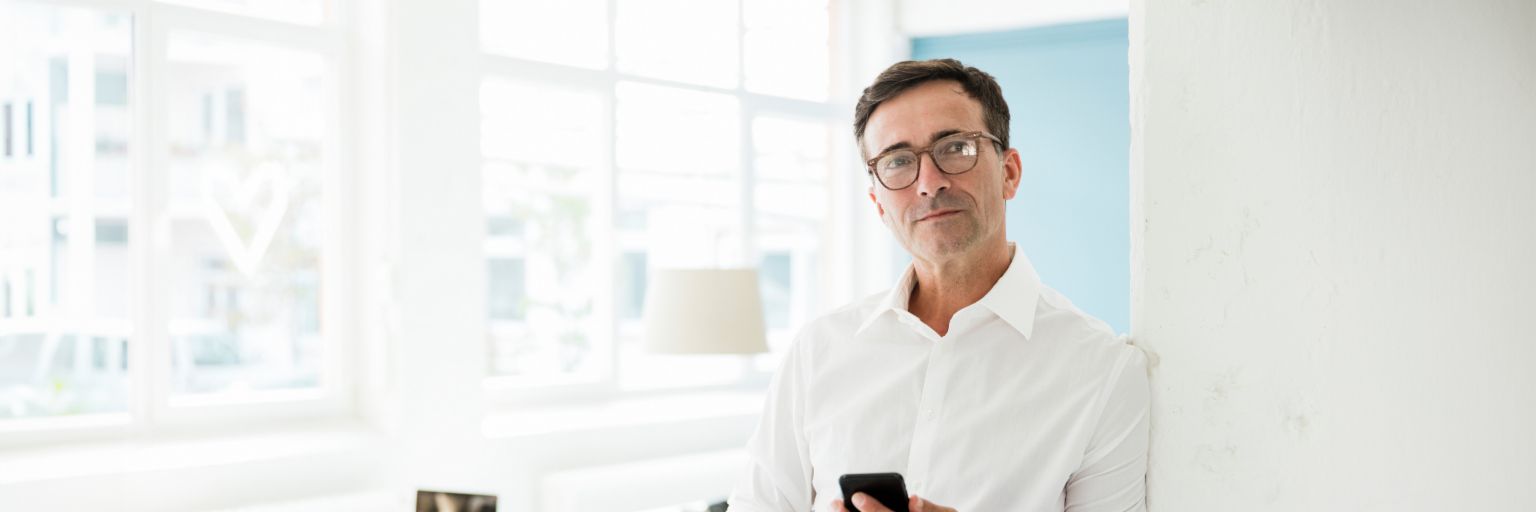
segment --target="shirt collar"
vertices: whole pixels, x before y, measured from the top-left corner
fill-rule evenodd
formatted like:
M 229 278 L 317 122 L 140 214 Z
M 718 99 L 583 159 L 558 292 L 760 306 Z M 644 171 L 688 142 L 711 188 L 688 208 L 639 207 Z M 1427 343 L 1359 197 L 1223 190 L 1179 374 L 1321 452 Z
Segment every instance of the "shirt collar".
M 1013 253 L 1010 265 L 991 290 L 977 302 L 987 308 L 1010 325 L 1027 339 L 1031 337 L 1037 304 L 1042 285 L 1034 269 L 1025 254 L 1010 242 L 1010 249 Z
M 872 324 L 887 313 L 895 311 L 906 311 L 911 292 L 915 283 L 915 270 L 912 264 L 909 264 L 896 285 L 892 287 L 854 332 L 861 333 Z
M 1010 243 L 1009 248 L 1012 254 L 1010 266 L 989 291 L 977 303 L 991 311 L 1006 322 L 1027 339 L 1031 336 L 1037 304 L 1041 289 L 1039 278 L 1028 259 L 1022 252 L 1017 250 L 1016 244 Z M 906 311 L 911 292 L 915 283 L 915 268 L 909 263 L 897 284 L 893 286 L 859 326 L 856 333 L 863 331 L 886 313 L 894 311 Z

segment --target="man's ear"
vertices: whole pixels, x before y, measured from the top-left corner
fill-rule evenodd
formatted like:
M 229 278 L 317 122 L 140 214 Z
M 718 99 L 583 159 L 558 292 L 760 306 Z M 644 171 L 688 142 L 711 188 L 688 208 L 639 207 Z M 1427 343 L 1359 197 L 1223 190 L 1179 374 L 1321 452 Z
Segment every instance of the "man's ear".
M 876 207 L 878 215 L 882 218 L 884 217 L 883 207 L 880 203 L 875 193 L 874 185 L 870 185 L 868 189 L 868 195 L 871 201 Z
M 1021 181 L 1022 168 L 1021 159 L 1017 150 L 1010 148 L 1002 155 L 1003 165 L 1003 192 L 1005 200 L 1010 200 L 1015 197 Z

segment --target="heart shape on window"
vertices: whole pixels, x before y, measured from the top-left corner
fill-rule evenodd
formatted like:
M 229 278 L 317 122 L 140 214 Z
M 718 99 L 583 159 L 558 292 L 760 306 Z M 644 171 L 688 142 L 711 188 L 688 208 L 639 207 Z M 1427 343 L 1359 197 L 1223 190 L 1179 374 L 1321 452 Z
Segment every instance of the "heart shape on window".
M 235 267 L 243 274 L 249 276 L 253 274 L 266 254 L 285 215 L 289 200 L 289 187 L 285 166 L 274 161 L 257 165 L 244 179 L 238 179 L 230 173 L 213 172 L 205 174 L 204 213 L 212 230 L 224 247 Z M 237 219 L 251 227 L 246 237 L 242 237 L 236 226 Z

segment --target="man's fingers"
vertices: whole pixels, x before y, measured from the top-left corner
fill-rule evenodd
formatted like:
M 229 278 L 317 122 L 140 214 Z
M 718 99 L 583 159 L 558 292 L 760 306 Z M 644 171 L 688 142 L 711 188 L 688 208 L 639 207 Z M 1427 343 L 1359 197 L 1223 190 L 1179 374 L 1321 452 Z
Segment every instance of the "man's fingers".
M 918 496 L 914 495 L 909 499 L 909 508 L 910 512 L 956 512 L 954 508 L 945 507 L 934 504 Z
M 862 512 L 892 512 L 890 509 L 884 506 L 876 500 L 865 493 L 859 492 L 852 495 L 852 500 L 855 506 Z
M 833 499 L 831 502 L 834 508 L 834 512 L 848 512 L 844 506 L 844 502 L 839 499 Z

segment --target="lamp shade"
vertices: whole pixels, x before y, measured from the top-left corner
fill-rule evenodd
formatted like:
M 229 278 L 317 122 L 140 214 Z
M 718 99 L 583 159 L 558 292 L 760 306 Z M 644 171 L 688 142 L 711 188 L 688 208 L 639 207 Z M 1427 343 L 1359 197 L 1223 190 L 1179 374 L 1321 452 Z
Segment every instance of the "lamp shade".
M 645 302 L 645 347 L 650 352 L 676 354 L 746 354 L 767 352 L 761 301 L 755 269 L 711 269 L 657 268 L 652 271 Z

